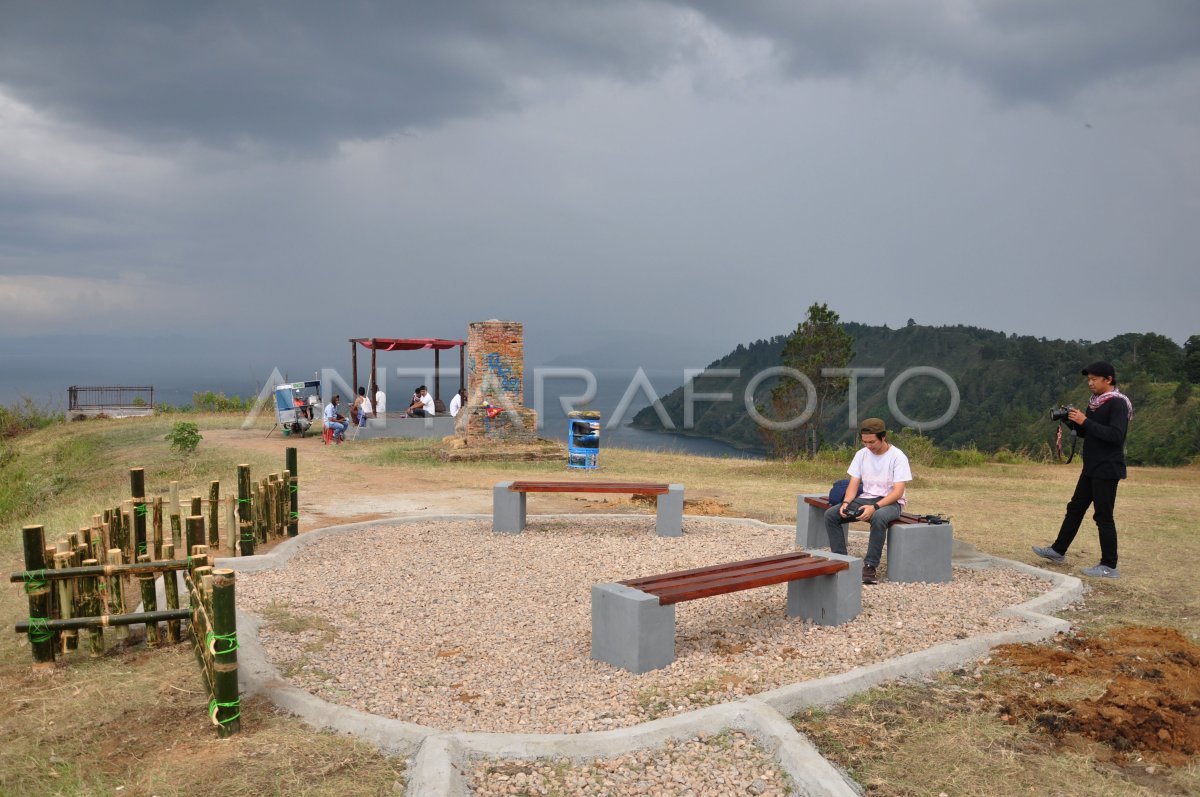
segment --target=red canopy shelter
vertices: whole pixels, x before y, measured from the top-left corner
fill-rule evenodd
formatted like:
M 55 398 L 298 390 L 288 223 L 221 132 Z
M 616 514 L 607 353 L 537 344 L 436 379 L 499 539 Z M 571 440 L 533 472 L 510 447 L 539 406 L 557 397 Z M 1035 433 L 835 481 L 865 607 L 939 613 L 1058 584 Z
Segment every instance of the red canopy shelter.
M 440 401 L 440 351 L 459 346 L 460 388 L 465 387 L 465 340 L 436 339 L 358 338 L 350 339 L 352 346 L 352 384 L 358 386 L 357 365 L 357 346 L 361 345 L 371 350 L 371 384 L 369 388 L 373 405 L 377 386 L 374 380 L 376 372 L 376 352 L 381 351 L 408 351 L 424 349 L 433 349 L 435 354 L 434 387 L 434 399 Z

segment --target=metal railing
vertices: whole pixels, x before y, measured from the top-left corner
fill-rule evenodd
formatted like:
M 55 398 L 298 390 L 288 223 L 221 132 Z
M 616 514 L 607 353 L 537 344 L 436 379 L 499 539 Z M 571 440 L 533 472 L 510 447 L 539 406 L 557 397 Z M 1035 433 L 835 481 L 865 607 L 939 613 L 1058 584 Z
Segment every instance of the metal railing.
M 80 411 L 84 410 L 154 408 L 153 386 L 72 386 L 68 387 L 69 401 L 68 411 Z

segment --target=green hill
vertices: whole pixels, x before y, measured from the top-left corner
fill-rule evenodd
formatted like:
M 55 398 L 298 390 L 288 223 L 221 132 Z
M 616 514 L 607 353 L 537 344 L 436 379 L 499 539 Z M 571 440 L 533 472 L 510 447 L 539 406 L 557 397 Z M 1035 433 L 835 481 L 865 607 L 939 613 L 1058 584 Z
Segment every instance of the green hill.
M 1156 333 L 1127 333 L 1102 342 L 1050 340 L 963 326 L 932 327 L 911 323 L 900 330 L 848 322 L 842 325 L 855 341 L 851 368 L 883 369 L 883 376 L 862 376 L 857 379 L 858 419 L 873 416 L 885 418 L 893 428 L 909 425 L 943 447 L 974 446 L 983 451 L 1021 450 L 1035 457 L 1051 457 L 1056 426 L 1049 418 L 1049 410 L 1061 404 L 1084 405 L 1089 395 L 1079 369 L 1096 359 L 1110 360 L 1117 370 L 1119 387 L 1133 400 L 1136 412 L 1127 446 L 1130 464 L 1177 465 L 1192 462 L 1200 450 L 1200 401 L 1192 393 L 1189 376 L 1195 381 L 1200 364 L 1200 336 L 1193 336 L 1184 347 Z M 763 449 L 761 431 L 742 400 L 747 386 L 764 370 L 781 365 L 780 354 L 788 335 L 743 345 L 709 365 L 709 369 L 739 369 L 738 377 L 705 377 L 694 382 L 695 394 L 733 393 L 733 401 L 694 400 L 692 429 L 684 430 L 684 388 L 663 397 L 662 405 L 679 432 L 721 440 L 742 448 Z M 851 443 L 848 391 L 845 401 L 827 413 L 822 429 L 827 444 Z M 933 368 L 946 375 L 960 395 L 958 408 L 944 425 L 930 429 L 931 422 L 948 413 L 952 404 L 951 388 L 936 376 L 904 373 L 910 368 Z M 636 414 L 632 423 L 640 429 L 664 430 L 652 406 Z M 753 406 L 765 406 L 776 378 L 761 379 L 753 391 Z M 895 389 L 894 404 L 909 424 L 889 408 L 889 389 Z

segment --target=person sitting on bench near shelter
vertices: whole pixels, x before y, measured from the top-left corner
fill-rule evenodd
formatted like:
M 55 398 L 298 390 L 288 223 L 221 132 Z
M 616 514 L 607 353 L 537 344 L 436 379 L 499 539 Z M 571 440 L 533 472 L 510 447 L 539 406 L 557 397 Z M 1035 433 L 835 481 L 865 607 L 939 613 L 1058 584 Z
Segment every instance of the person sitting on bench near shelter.
M 844 500 L 826 511 L 824 519 L 832 553 L 847 555 L 845 524 L 857 520 L 870 523 L 868 549 L 863 561 L 862 580 L 864 584 L 878 584 L 877 568 L 881 560 L 889 523 L 898 519 L 906 502 L 905 493 L 906 483 L 913 478 L 906 454 L 886 440 L 887 429 L 884 420 L 869 417 L 860 424 L 860 437 L 863 447 L 856 454 L 847 471 L 850 477 Z M 846 511 L 860 507 L 862 511 L 858 516 L 848 518 Z

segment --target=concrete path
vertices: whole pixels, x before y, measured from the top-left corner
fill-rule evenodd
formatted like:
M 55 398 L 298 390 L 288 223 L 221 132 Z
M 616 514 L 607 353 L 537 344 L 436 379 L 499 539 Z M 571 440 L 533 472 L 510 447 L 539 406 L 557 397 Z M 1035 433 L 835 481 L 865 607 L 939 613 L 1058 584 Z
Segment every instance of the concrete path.
M 807 738 L 795 730 L 788 719 L 805 707 L 832 704 L 886 681 L 956 668 L 983 655 L 998 644 L 1040 641 L 1070 628 L 1070 623 L 1049 615 L 1081 597 L 1085 587 L 1078 578 L 987 555 L 969 545 L 955 541 L 954 564 L 961 567 L 1010 567 L 1052 583 L 1050 591 L 1005 612 L 1026 621 L 1022 628 L 939 644 L 932 648 L 821 679 L 802 682 L 716 706 L 617 730 L 572 734 L 517 734 L 450 731 L 384 718 L 327 702 L 288 684 L 268 660 L 257 636 L 258 618 L 239 611 L 239 672 L 243 693 L 263 695 L 316 728 L 351 734 L 376 745 L 384 753 L 408 756 L 407 794 L 413 797 L 462 797 L 470 793 L 462 773 L 475 760 L 487 758 L 530 759 L 564 757 L 579 760 L 612 757 L 663 745 L 670 739 L 686 740 L 699 735 L 738 729 L 752 736 L 791 778 L 802 795 L 859 795 L 858 787 L 820 754 Z M 267 554 L 250 557 L 217 559 L 217 565 L 245 573 L 280 568 L 299 550 L 326 537 L 373 526 L 425 521 L 435 517 L 447 520 L 490 520 L 490 515 L 458 514 L 409 516 L 323 528 L 286 541 Z M 729 522 L 768 526 L 752 519 L 723 519 Z M 574 518 L 591 515 L 557 515 L 545 517 Z M 791 525 L 770 527 L 791 532 Z

